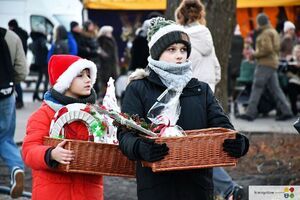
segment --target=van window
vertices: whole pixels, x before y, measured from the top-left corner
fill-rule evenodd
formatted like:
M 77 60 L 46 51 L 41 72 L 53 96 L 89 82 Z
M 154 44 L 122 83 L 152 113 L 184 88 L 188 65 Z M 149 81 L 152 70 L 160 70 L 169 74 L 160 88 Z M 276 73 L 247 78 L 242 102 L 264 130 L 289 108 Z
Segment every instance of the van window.
M 40 29 L 40 28 L 38 27 L 43 26 L 45 31 L 46 35 L 52 35 L 54 25 L 49 21 L 46 17 L 38 15 L 31 15 L 30 17 L 30 21 L 31 29 L 32 31 Z

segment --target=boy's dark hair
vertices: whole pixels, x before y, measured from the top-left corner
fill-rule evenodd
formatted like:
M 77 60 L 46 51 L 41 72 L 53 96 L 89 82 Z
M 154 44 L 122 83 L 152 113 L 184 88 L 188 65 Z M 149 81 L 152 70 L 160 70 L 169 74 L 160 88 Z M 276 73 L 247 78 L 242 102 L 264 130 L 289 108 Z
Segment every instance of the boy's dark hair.
M 70 23 L 70 31 L 74 30 L 72 29 L 79 25 L 77 22 L 73 21 Z
M 8 24 L 9 27 L 18 28 L 18 24 L 16 20 L 17 19 L 13 19 L 9 21 Z

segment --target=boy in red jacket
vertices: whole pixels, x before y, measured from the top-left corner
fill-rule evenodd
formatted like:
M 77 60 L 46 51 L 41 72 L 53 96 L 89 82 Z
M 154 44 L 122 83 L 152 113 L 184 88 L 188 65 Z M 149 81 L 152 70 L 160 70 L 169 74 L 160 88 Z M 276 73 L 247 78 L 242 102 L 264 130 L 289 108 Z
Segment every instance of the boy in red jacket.
M 97 69 L 95 64 L 89 60 L 83 59 L 77 56 L 65 55 L 55 55 L 50 58 L 48 66 L 49 80 L 52 88 L 44 94 L 44 101 L 40 108 L 32 114 L 28 121 L 27 127 L 22 150 L 23 158 L 26 165 L 32 168 L 33 183 L 32 190 L 32 199 L 50 199 L 63 200 L 67 199 L 80 200 L 86 199 L 103 200 L 103 181 L 102 176 L 81 174 L 61 173 L 53 170 L 60 164 L 69 164 L 74 158 L 74 153 L 63 148 L 65 141 L 58 144 L 55 148 L 43 145 L 43 140 L 44 136 L 49 136 L 49 132 L 51 121 L 58 110 L 64 106 L 73 103 L 95 103 L 96 99 L 96 95 L 93 86 L 96 80 Z M 88 130 L 84 123 L 78 121 L 74 121 L 64 130 L 66 138 L 81 139 L 88 140 Z

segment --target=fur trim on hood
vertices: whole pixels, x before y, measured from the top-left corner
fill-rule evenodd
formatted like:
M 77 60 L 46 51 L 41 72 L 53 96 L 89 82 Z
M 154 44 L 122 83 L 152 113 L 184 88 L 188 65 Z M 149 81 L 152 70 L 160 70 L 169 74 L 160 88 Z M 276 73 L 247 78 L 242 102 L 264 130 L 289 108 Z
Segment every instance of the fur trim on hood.
M 129 75 L 128 82 L 129 83 L 134 80 L 137 80 L 142 79 L 148 76 L 149 76 L 149 71 L 146 70 L 141 68 L 136 69 L 133 73 L 132 73 Z

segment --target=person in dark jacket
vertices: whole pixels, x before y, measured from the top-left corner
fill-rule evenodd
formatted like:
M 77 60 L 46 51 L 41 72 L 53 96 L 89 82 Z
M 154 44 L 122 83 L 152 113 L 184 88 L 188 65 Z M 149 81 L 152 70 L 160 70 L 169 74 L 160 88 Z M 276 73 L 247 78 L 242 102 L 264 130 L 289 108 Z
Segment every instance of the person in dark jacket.
M 145 77 L 138 77 L 130 82 L 126 89 L 121 111 L 130 115 L 136 114 L 150 122 L 147 118 L 147 113 L 160 95 L 167 89 L 182 93 L 178 98 L 181 108 L 179 118 L 176 124 L 184 130 L 190 130 L 207 128 L 212 127 L 222 127 L 230 129 L 235 129 L 216 99 L 209 85 L 196 79 L 192 78 L 191 62 L 187 60 L 191 51 L 191 46 L 189 38 L 183 27 L 175 24 L 175 22 L 159 17 L 151 20 L 148 35 L 150 54 L 148 66 L 149 73 L 144 73 Z M 143 160 L 150 162 L 154 162 L 163 159 L 168 153 L 168 147 L 164 144 L 157 144 L 153 140 L 140 137 L 136 132 L 121 126 L 118 130 L 119 149 L 131 160 L 136 160 L 137 195 L 139 200 L 148 200 L 153 199 L 160 200 L 164 199 L 173 200 L 213 200 L 212 168 L 153 173 L 151 168 L 142 167 L 141 162 Z M 247 138 L 241 134 L 237 134 L 237 138 L 225 140 L 224 145 L 224 150 L 234 157 L 241 157 L 247 153 L 249 146 L 249 142 Z
M 111 26 L 102 26 L 100 29 L 98 36 L 98 40 L 99 46 L 101 49 L 100 55 L 101 71 L 98 75 L 99 75 L 98 79 L 99 79 L 101 83 L 100 88 L 100 94 L 103 98 L 106 91 L 107 86 L 107 82 L 111 76 L 115 81 L 119 74 L 118 57 L 118 47 L 114 37 L 112 33 L 113 33 L 113 27 Z
M 131 55 L 131 62 L 129 66 L 129 71 L 134 71 L 138 68 L 146 68 L 146 67 L 148 64 L 147 59 L 149 55 L 148 43 L 147 38 L 147 32 L 150 24 L 150 20 L 149 19 L 144 21 L 142 26 L 141 28 L 137 30 L 135 39 L 133 40 L 132 47 L 130 51 Z
M 100 69 L 100 57 L 101 49 L 99 46 L 97 39 L 97 33 L 96 26 L 92 21 L 88 20 L 83 23 L 83 29 L 79 27 L 79 25 L 77 22 L 73 21 L 70 23 L 71 33 L 75 39 L 75 40 L 77 44 L 78 52 L 78 56 L 93 61 L 96 65 L 98 69 L 98 74 L 101 70 Z M 96 83 L 94 84 L 94 88 L 98 96 L 100 89 L 100 81 L 97 77 Z M 99 77 L 99 74 L 96 76 Z
M 243 56 L 244 41 L 240 31 L 239 25 L 236 25 L 234 33 L 232 40 L 230 54 L 229 53 L 228 73 L 228 83 L 228 93 L 231 98 L 235 99 L 234 88 L 236 84 L 236 80 L 240 73 L 240 67 Z
M 27 46 L 28 34 L 25 30 L 20 27 L 15 19 L 13 19 L 8 22 L 9 29 L 13 31 L 18 35 L 21 40 L 24 52 L 25 52 L 25 56 L 27 53 Z M 23 96 L 23 91 L 20 83 L 19 83 L 15 85 L 15 90 L 17 94 L 16 99 L 16 108 L 19 109 L 24 107 Z
M 34 63 L 32 63 L 36 66 L 38 73 L 38 78 L 33 96 L 33 101 L 37 100 L 40 101 L 43 99 L 39 96 L 39 88 L 44 76 L 45 77 L 44 84 L 44 94 L 48 89 L 48 82 L 49 82 L 48 78 L 47 57 L 48 52 L 47 43 L 47 39 L 45 27 L 42 25 L 38 25 L 30 34 L 31 39 L 32 37 L 32 42 L 29 47 L 31 50 L 33 54 L 34 59 Z
M 14 19 L 13 19 L 8 22 L 9 29 L 13 31 L 18 35 L 21 40 L 22 44 L 25 54 L 26 56 L 27 52 L 27 41 L 29 37 L 27 32 L 23 29 L 20 27 L 19 26 L 16 20 Z

